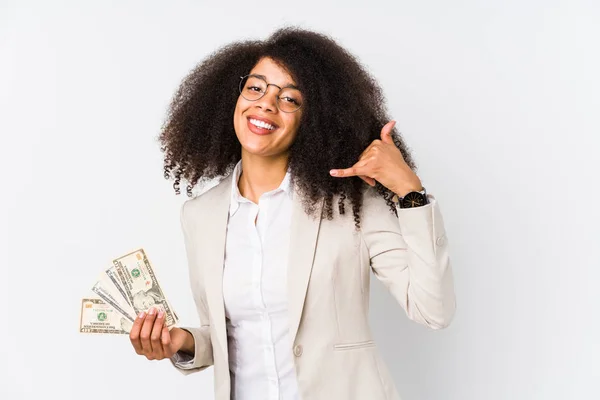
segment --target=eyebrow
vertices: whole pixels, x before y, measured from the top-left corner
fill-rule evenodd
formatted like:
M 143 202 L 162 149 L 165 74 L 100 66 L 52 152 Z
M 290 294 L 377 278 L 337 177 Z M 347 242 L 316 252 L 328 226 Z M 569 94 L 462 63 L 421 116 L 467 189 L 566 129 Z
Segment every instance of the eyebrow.
M 299 88 L 295 85 L 290 83 L 286 85 L 281 88 L 291 88 L 299 90 Z M 252 76 L 256 77 L 261 78 L 266 81 L 268 82 L 266 76 L 258 74 L 250 74 L 250 76 Z

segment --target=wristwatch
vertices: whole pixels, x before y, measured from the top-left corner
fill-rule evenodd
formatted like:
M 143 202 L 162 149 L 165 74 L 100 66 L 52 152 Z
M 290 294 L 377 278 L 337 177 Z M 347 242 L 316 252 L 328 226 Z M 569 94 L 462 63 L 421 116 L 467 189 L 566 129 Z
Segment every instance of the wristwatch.
M 427 196 L 426 189 L 424 188 L 420 191 L 414 191 L 407 194 L 403 197 L 398 197 L 398 204 L 400 208 L 413 208 L 423 206 L 429 203 Z

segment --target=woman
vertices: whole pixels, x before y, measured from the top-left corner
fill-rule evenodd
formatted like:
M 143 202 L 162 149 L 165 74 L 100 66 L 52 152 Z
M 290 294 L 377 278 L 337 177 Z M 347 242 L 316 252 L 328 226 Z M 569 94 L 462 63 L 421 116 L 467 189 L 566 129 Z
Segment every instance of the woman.
M 398 399 L 394 384 L 374 344 L 368 321 L 369 280 L 371 268 L 413 320 L 435 329 L 448 326 L 455 308 L 452 276 L 443 221 L 435 198 L 425 193 L 407 148 L 394 131 L 394 121 L 388 122 L 380 89 L 355 58 L 326 36 L 303 30 L 287 28 L 275 32 L 268 40 L 234 43 L 211 55 L 186 77 L 174 99 L 160 139 L 165 153 L 165 176 L 173 178 L 177 194 L 183 178 L 188 182 L 187 195 L 198 182 L 224 176 L 218 185 L 184 204 L 181 213 L 192 290 L 201 323 L 201 327 L 166 329 L 163 314 L 152 309 L 139 315 L 129 336 L 136 352 L 151 360 L 169 358 L 184 374 L 215 366 L 215 399 L 259 400 L 272 399 Z

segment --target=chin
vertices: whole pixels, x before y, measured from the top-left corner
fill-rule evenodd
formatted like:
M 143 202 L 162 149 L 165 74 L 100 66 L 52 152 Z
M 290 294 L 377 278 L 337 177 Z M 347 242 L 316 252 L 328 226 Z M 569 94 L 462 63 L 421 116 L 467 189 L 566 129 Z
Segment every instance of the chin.
M 262 138 L 254 135 L 250 132 L 249 132 L 243 141 L 240 141 L 242 147 L 245 152 L 253 155 L 266 156 L 273 152 L 270 148 L 271 141 L 266 138 Z
M 273 152 L 266 149 L 259 148 L 255 148 L 243 146 L 243 150 L 248 154 L 253 156 L 264 157 L 270 157 L 276 154 L 276 152 Z

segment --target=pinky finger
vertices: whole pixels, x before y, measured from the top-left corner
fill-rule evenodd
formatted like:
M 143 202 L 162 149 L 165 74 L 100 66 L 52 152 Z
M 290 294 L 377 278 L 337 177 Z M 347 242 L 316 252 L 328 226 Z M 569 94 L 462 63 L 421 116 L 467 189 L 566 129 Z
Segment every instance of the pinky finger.
M 374 179 L 367 176 L 361 175 L 359 175 L 359 179 L 360 178 L 364 181 L 369 185 L 373 187 L 375 186 L 375 181 Z
M 171 347 L 171 342 L 170 333 L 166 325 L 163 325 L 163 326 L 161 334 L 161 342 L 163 350 L 163 354 L 167 357 L 171 357 L 173 354 Z

